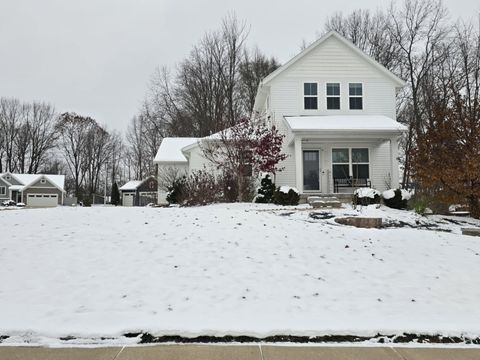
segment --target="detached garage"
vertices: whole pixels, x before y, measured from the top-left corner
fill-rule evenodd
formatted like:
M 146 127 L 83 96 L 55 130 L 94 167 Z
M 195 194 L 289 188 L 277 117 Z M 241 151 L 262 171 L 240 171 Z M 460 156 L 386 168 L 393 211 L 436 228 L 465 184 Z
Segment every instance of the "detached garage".
M 143 180 L 136 180 L 127 182 L 126 184 L 119 188 L 121 193 L 122 203 L 123 206 L 145 206 L 148 204 L 152 203 L 156 204 L 158 196 L 158 183 L 155 177 L 151 176 Z

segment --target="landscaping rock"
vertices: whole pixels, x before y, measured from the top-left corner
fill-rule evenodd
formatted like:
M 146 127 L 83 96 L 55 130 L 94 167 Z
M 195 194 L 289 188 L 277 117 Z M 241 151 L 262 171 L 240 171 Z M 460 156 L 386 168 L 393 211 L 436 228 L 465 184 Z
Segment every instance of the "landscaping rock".
M 475 236 L 480 237 L 480 228 L 462 228 L 462 234 L 464 235 Z
M 341 202 L 340 202 L 337 200 L 332 200 L 328 199 L 330 200 L 316 200 L 310 203 L 311 206 L 316 209 L 319 208 L 341 208 L 342 206 Z
M 342 218 L 336 218 L 335 221 L 336 222 L 340 224 L 345 225 L 354 226 L 360 228 L 380 228 L 382 225 L 382 218 L 366 217 L 346 217 Z

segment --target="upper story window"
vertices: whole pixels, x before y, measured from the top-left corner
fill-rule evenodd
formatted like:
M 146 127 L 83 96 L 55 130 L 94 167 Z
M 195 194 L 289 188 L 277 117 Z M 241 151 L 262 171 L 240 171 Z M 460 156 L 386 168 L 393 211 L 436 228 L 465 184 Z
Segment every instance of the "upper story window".
M 317 110 L 318 108 L 318 85 L 319 84 L 311 82 L 313 83 L 304 83 L 304 109 L 309 110 Z
M 340 83 L 327 83 L 326 85 L 327 109 L 330 110 L 336 110 L 340 109 Z
M 352 110 L 362 110 L 363 108 L 363 88 L 362 83 L 349 83 L 349 108 Z
M 42 178 L 40 181 L 41 184 L 45 184 L 46 183 L 46 179 Z

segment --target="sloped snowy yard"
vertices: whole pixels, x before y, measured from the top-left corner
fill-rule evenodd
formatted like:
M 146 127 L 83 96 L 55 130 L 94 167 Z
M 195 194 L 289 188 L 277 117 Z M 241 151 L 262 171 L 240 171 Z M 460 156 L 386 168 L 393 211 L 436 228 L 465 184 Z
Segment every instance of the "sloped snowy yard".
M 0 211 L 0 335 L 10 335 L 3 343 L 27 341 L 35 343 L 66 336 L 85 338 L 118 337 L 127 332 L 147 331 L 153 334 L 175 334 L 184 336 L 238 334 L 261 336 L 276 334 L 312 335 L 337 334 L 376 335 L 409 332 L 480 336 L 480 238 L 462 236 L 459 225 L 434 217 L 423 219 L 412 213 L 382 208 L 363 208 L 361 215 L 377 216 L 404 223 L 402 228 L 360 229 L 338 225 L 332 219 L 324 220 L 311 217 L 312 211 L 268 211 L 273 205 L 234 204 L 191 208 L 67 208 Z M 438 229 L 452 232 L 413 229 L 407 225 L 422 226 L 427 221 Z M 349 208 L 332 211 L 337 215 L 360 214 Z M 479 222 L 467 220 L 478 226 Z

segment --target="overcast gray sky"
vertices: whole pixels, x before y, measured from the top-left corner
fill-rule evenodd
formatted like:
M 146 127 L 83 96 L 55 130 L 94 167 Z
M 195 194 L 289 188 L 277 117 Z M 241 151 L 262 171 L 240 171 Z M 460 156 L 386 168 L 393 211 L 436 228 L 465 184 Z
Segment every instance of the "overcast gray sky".
M 156 67 L 166 65 L 171 66 L 184 57 L 205 31 L 217 28 L 225 15 L 233 11 L 250 25 L 250 45 L 257 45 L 268 55 L 273 55 L 283 63 L 298 52 L 302 40 L 313 41 L 317 32 L 322 29 L 325 18 L 337 11 L 347 12 L 357 8 L 369 8 L 373 10 L 388 5 L 389 1 L 369 0 L 337 0 L 333 1 L 305 0 L 286 1 L 270 0 L 101 0 L 0 0 L 0 96 L 15 97 L 25 101 L 40 100 L 54 104 L 59 112 L 72 111 L 91 116 L 109 127 L 124 131 L 130 118 L 135 114 L 146 92 L 149 79 Z M 449 9 L 451 17 L 477 20 L 480 4 L 477 0 L 448 0 L 444 2 Z

